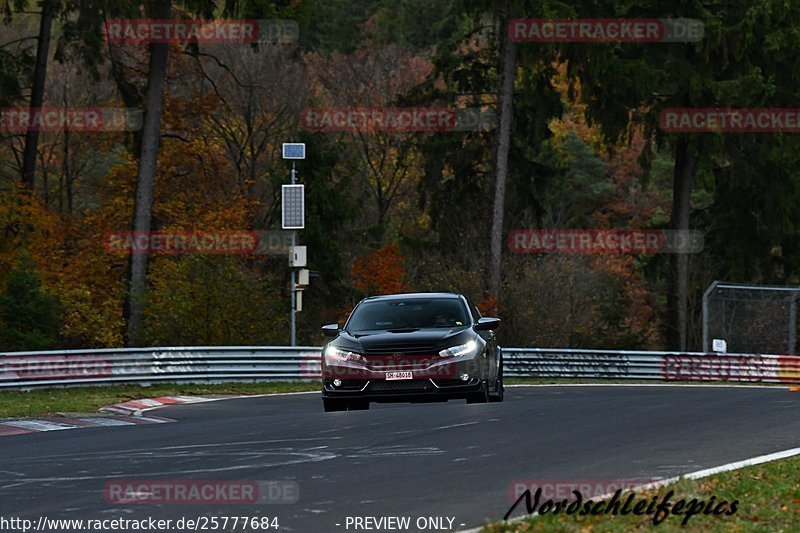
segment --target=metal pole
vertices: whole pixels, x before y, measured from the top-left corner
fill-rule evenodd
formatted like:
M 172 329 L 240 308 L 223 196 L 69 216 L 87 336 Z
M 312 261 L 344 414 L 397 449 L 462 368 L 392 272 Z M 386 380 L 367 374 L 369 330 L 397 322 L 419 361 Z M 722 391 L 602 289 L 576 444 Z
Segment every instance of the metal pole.
M 796 355 L 796 344 L 797 312 L 798 293 L 794 293 L 790 298 L 789 330 L 787 355 Z
M 291 268 L 291 282 L 290 289 L 291 293 L 290 346 L 296 346 L 296 270 L 293 265 Z M 291 184 L 294 185 L 296 181 L 295 160 L 292 161 L 291 180 Z M 294 248 L 296 245 L 296 230 L 291 230 L 291 239 L 292 253 L 294 253 Z
M 702 348 L 703 352 L 708 353 L 710 352 L 709 339 L 709 321 L 710 317 L 709 310 L 709 300 L 710 296 L 719 283 L 718 281 L 714 281 L 708 288 L 703 295 L 702 302 L 703 326 L 703 344 Z

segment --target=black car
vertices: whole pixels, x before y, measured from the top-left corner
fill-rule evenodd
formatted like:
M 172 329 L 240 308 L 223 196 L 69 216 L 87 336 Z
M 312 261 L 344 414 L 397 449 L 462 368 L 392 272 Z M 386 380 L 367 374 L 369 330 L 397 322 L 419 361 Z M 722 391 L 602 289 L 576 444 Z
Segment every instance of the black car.
M 325 411 L 368 409 L 370 402 L 425 401 L 446 401 L 450 399 L 466 399 L 467 403 L 481 403 L 503 400 L 502 353 L 493 332 L 500 324 L 500 318 L 482 318 L 477 308 L 463 295 L 448 293 L 416 293 L 368 297 L 357 304 L 343 328 L 336 324 L 325 325 L 322 329 L 325 335 L 333 337 L 322 350 L 323 403 Z

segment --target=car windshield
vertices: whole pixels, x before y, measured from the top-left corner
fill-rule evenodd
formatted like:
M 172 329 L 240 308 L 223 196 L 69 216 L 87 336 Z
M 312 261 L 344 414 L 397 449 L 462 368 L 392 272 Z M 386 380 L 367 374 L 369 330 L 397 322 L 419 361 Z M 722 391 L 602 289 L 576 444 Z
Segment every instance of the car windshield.
M 469 322 L 465 307 L 460 300 L 452 298 L 438 298 L 425 299 L 416 298 L 412 299 L 394 299 L 367 301 L 357 306 L 347 324 L 346 329 L 351 332 L 382 330 L 394 330 L 445 327 L 449 328 L 467 326 Z

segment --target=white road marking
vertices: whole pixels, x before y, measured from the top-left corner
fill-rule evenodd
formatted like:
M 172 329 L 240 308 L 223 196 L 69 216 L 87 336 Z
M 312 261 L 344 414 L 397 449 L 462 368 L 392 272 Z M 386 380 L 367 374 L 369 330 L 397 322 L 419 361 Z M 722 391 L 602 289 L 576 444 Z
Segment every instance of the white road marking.
M 173 420 L 158 418 L 149 417 L 143 416 L 139 416 L 135 419 L 153 423 L 164 423 L 173 422 Z
M 30 420 L 28 421 L 4 421 L 3 424 L 5 425 L 38 431 L 48 431 L 74 429 L 77 426 L 67 425 L 35 420 Z
M 472 422 L 470 422 L 457 424 L 442 426 L 431 428 L 435 430 L 438 429 L 446 429 L 466 426 L 478 424 L 477 420 Z
M 133 422 L 126 421 L 113 418 L 93 417 L 89 418 L 88 417 L 79 419 L 85 421 L 95 424 L 99 426 L 114 426 L 133 425 L 137 425 Z
M 228 472 L 251 469 L 272 468 L 282 466 L 289 466 L 303 463 L 324 461 L 336 458 L 338 455 L 331 453 L 311 453 L 284 451 L 277 452 L 262 452 L 261 455 L 295 456 L 297 458 L 280 460 L 275 462 L 257 463 L 216 468 L 187 469 L 151 472 L 138 472 L 126 474 L 114 474 L 122 477 L 134 475 L 140 477 L 172 475 L 203 474 L 214 472 Z M 70 482 L 88 480 L 109 479 L 109 474 L 102 475 L 73 476 L 57 477 L 27 478 L 11 484 L 0 485 L 0 489 L 9 489 L 34 483 L 51 482 Z

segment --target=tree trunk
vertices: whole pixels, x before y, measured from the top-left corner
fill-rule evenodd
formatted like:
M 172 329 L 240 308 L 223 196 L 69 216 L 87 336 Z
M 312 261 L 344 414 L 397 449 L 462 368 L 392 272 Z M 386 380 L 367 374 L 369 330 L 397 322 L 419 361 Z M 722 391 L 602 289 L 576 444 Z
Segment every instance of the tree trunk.
M 516 56 L 516 44 L 508 38 L 508 16 L 501 16 L 499 32 L 500 50 L 502 65 L 498 94 L 499 124 L 496 146 L 495 175 L 495 188 L 490 243 L 489 293 L 496 301 L 500 301 L 503 238 L 503 222 L 510 141 L 512 112 L 512 103 L 514 84 Z
M 68 125 L 64 131 L 62 157 L 62 166 L 59 187 L 58 200 L 59 212 L 64 214 L 64 195 L 67 195 L 70 215 L 72 206 L 71 195 L 71 182 L 69 162 L 70 157 L 70 153 L 69 149 L 71 137 Z M 69 105 L 68 91 L 69 83 L 67 79 L 64 85 L 62 97 L 62 102 L 65 108 Z
M 669 270 L 667 276 L 667 302 L 668 308 L 667 339 L 668 349 L 676 351 L 687 351 L 689 254 L 685 253 L 672 253 L 669 260 Z M 677 139 L 674 172 L 672 212 L 670 228 L 680 231 L 687 231 L 689 227 L 690 201 L 695 161 L 694 155 L 685 136 L 681 136 Z
M 32 116 L 34 109 L 40 109 L 43 104 L 48 60 L 51 38 L 51 32 L 56 4 L 54 0 L 43 0 L 37 48 L 37 52 L 30 106 Z M 33 192 L 35 184 L 35 171 L 39 132 L 34 129 L 29 128 L 26 135 L 22 169 L 22 180 L 28 190 Z
M 137 182 L 133 228 L 134 232 L 145 232 L 150 230 L 154 192 L 154 185 L 157 162 L 168 55 L 168 43 L 151 43 L 150 48 L 150 57 L 148 73 L 148 87 L 144 103 L 145 113 L 142 131 L 140 154 L 138 165 Z M 141 331 L 146 289 L 146 277 L 149 256 L 146 251 L 130 254 L 130 278 L 125 310 L 128 325 L 126 340 L 127 346 L 138 346 L 141 341 Z M 171 0 L 156 0 L 151 18 L 164 20 L 170 18 Z
M 143 97 L 140 93 L 136 84 L 131 81 L 126 75 L 122 61 L 117 55 L 118 53 L 115 49 L 115 45 L 109 45 L 108 51 L 110 63 L 110 72 L 126 108 L 138 109 L 143 106 Z M 129 148 L 131 153 L 137 155 L 141 153 L 141 141 L 142 133 L 141 129 L 130 132 L 130 141 Z

